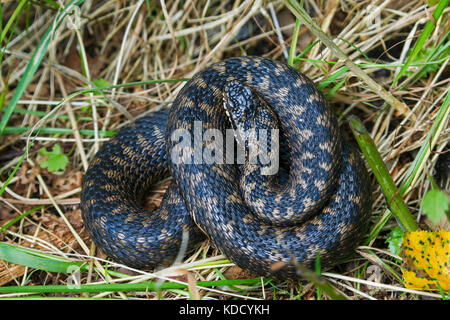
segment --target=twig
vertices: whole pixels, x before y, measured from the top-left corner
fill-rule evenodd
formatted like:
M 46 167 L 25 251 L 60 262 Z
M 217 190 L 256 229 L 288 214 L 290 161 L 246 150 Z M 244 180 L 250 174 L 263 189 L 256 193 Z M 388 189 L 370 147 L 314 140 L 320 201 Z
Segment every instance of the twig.
M 418 229 L 418 227 L 414 219 L 410 213 L 389 173 L 376 147 L 362 122 L 354 116 L 350 116 L 349 121 L 350 127 L 357 141 L 371 168 L 385 195 L 388 206 L 390 207 L 393 213 L 398 220 L 400 225 L 407 231 L 414 231 Z

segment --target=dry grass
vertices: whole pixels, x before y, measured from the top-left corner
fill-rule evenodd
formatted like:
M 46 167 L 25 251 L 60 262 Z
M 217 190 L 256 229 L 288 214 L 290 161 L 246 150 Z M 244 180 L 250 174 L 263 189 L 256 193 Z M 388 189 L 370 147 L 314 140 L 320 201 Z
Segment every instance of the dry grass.
M 106 275 L 104 255 L 94 249 L 82 225 L 79 203 L 81 177 L 101 143 L 107 140 L 105 131 L 118 129 L 137 117 L 170 105 L 183 83 L 171 82 L 151 84 L 145 81 L 187 78 L 211 63 L 231 56 L 256 55 L 287 61 L 295 25 L 295 17 L 282 1 L 238 1 L 231 3 L 220 1 L 87 1 L 81 7 L 81 18 L 76 28 L 67 18 L 52 34 L 41 64 L 32 77 L 9 120 L 0 147 L 0 187 L 7 185 L 0 198 L 0 225 L 31 209 L 37 209 L 1 233 L 1 240 L 60 256 L 83 261 L 99 268 L 82 274 L 82 283 L 133 282 L 156 277 L 167 280 L 174 270 L 164 270 L 154 274 L 135 270 L 132 277 L 122 277 L 111 270 L 130 273 L 129 269 L 109 263 Z M 313 1 L 305 0 L 304 7 L 324 33 L 339 47 L 347 61 L 322 42 L 315 43 L 317 35 L 304 25 L 300 26 L 295 55 L 304 52 L 295 67 L 319 84 L 335 109 L 346 132 L 350 132 L 345 118 L 349 115 L 357 115 L 369 130 L 398 187 L 402 184 L 442 105 L 449 88 L 448 54 L 434 58 L 426 75 L 413 74 L 423 65 L 413 63 L 398 83 L 393 82 L 434 9 L 422 1 L 408 0 L 362 1 L 343 0 Z M 387 205 L 378 184 L 373 182 L 374 201 L 372 219 L 373 230 L 382 223 L 378 234 L 347 262 L 324 274 L 335 287 L 353 299 L 402 299 L 441 298 L 439 294 L 405 289 L 401 281 L 401 259 L 388 251 L 385 239 L 397 223 L 394 218 L 387 219 Z M 25 72 L 26 67 L 57 13 L 52 4 L 67 5 L 70 1 L 32 3 L 19 16 L 13 37 L 2 43 L 1 82 L 2 116 Z M 429 174 L 435 176 L 442 188 L 449 188 L 448 172 L 437 172 L 441 162 L 448 167 L 449 129 L 445 126 L 433 148 L 413 182 L 403 196 L 410 211 L 424 228 L 434 227 L 421 214 L 420 201 L 430 186 Z M 204 299 L 227 299 L 233 297 L 258 299 L 327 299 L 310 283 L 276 282 L 243 290 L 228 288 L 195 288 L 191 283 L 191 294 L 198 294 Z M 224 273 L 228 278 L 251 277 L 242 273 L 206 242 L 179 266 L 175 280 L 217 280 Z M 30 269 L 0 261 L 0 285 L 67 284 L 67 274 Z M 55 143 L 59 143 L 70 160 L 63 174 L 52 173 L 39 167 L 39 151 L 43 146 L 50 150 Z M 159 293 L 98 293 L 94 297 L 149 298 L 177 299 L 188 296 L 187 290 L 164 290 Z M 448 6 L 423 48 L 436 48 L 447 37 L 450 25 Z M 104 91 L 105 95 L 81 91 L 91 87 L 99 79 L 104 79 L 111 85 L 122 85 Z M 381 94 L 347 67 L 349 60 L 386 92 Z M 18 2 L 2 3 L 3 25 L 17 8 Z M 31 127 L 71 129 L 54 133 L 24 130 Z M 167 184 L 162 184 L 154 194 L 157 204 Z M 31 137 L 35 138 L 26 158 L 20 162 Z M 5 183 L 19 162 L 21 166 L 10 181 Z M 64 296 L 68 294 L 42 293 L 41 296 Z M 398 102 L 401 108 L 393 108 L 391 98 Z M 334 75 L 339 76 L 327 85 L 325 81 Z

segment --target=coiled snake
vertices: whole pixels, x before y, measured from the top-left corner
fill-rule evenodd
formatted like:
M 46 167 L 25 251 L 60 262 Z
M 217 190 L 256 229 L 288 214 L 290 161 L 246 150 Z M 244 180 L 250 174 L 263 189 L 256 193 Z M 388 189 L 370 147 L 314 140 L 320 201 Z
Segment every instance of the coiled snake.
M 135 268 L 151 268 L 172 263 L 179 252 L 184 234 L 188 236 L 188 250 L 196 245 L 206 234 L 219 250 L 239 266 L 259 275 L 287 279 L 298 278 L 298 273 L 292 259 L 310 268 L 319 255 L 323 269 L 334 265 L 352 252 L 365 232 L 371 205 L 368 175 L 357 149 L 343 138 L 338 128 L 337 121 L 325 98 L 308 78 L 287 65 L 260 57 L 239 57 L 216 63 L 192 77 L 179 93 L 170 109 L 157 111 L 150 116 L 136 120 L 134 124 L 121 130 L 103 146 L 92 161 L 84 179 L 81 197 L 82 214 L 86 228 L 96 245 L 114 260 Z M 258 165 L 264 165 L 261 160 L 251 163 L 247 158 L 244 164 L 236 160 L 238 145 L 218 138 L 221 132 L 224 137 L 231 127 L 237 138 L 244 128 L 258 126 L 267 129 L 279 128 L 280 169 L 276 175 L 264 175 Z M 152 212 L 144 211 L 141 201 L 148 189 L 156 182 L 170 174 L 172 179 L 159 208 Z M 206 154 L 216 159 L 228 159 L 223 161 L 207 161 Z M 268 147 L 276 151 L 276 144 L 269 143 Z M 249 154 L 249 142 L 244 149 Z

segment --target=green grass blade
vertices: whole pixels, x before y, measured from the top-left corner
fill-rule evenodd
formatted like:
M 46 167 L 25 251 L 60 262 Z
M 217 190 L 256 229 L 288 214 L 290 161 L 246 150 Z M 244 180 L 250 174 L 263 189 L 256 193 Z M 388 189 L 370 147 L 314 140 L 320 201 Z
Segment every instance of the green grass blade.
M 42 134 L 52 134 L 50 135 L 59 134 L 73 134 L 73 129 L 61 128 L 41 127 L 38 131 Z M 6 127 L 3 134 L 19 134 L 24 133 L 32 129 L 32 127 Z M 112 137 L 117 131 L 106 130 L 99 130 L 98 132 L 99 136 Z M 79 130 L 80 134 L 88 136 L 94 136 L 94 130 L 86 129 Z
M 325 44 L 335 56 L 344 61 L 345 65 L 363 82 L 367 85 L 369 89 L 377 94 L 381 98 L 398 111 L 403 113 L 411 111 L 409 109 L 405 104 L 401 102 L 379 84 L 370 77 L 347 56 L 321 29 L 314 21 L 303 7 L 295 0 L 286 0 L 285 3 L 288 9 L 307 26 L 309 30 Z
M 326 98 L 329 99 L 333 96 L 333 94 L 341 88 L 345 83 L 345 79 L 343 79 L 334 86 L 333 87 L 326 95 Z
M 55 19 L 41 40 L 33 54 L 26 68 L 8 105 L 0 123 L 0 137 L 2 136 L 5 128 L 9 120 L 18 101 L 21 97 L 26 88 L 31 81 L 40 64 L 43 59 L 51 40 L 54 31 L 59 27 L 66 16 L 71 13 L 74 7 L 84 2 L 84 0 L 73 0 L 60 12 L 59 12 Z
M 129 83 L 121 84 L 105 87 L 100 88 L 94 85 L 94 88 L 82 90 L 72 93 L 63 99 L 57 104 L 54 107 L 53 111 L 72 99 L 77 96 L 85 94 L 99 91 L 103 94 L 105 91 L 116 88 L 121 88 L 139 85 L 144 85 L 160 83 L 177 82 L 181 82 L 190 80 L 187 78 L 177 78 L 175 79 L 170 79 L 154 80 L 133 82 Z M 2 133 L 15 133 L 24 132 L 30 130 L 30 128 L 22 127 L 4 127 Z M 46 128 L 44 131 L 51 134 L 56 133 L 70 133 L 73 131 L 71 129 L 55 128 Z M 94 130 L 78 130 L 82 133 L 93 134 Z M 52 113 L 48 113 L 41 120 L 45 120 L 46 117 L 52 117 Z M 103 131 L 104 135 L 110 136 L 111 131 Z M 132 118 L 126 110 L 121 110 L 125 115 L 129 115 L 131 119 Z M 14 112 L 14 108 L 12 108 L 10 113 Z
M 411 79 L 401 85 L 399 89 L 401 90 L 411 83 L 412 81 L 426 76 L 427 70 L 429 70 L 429 67 L 435 65 L 437 70 L 440 67 L 437 67 L 449 58 L 450 52 L 450 41 L 448 41 L 450 36 L 450 31 L 448 31 L 441 41 L 431 52 L 424 63 Z M 414 63 L 410 64 L 414 66 Z
M 340 77 L 343 75 L 349 70 L 347 66 L 344 66 L 340 68 L 332 74 L 328 76 L 328 77 L 324 79 L 318 84 L 318 88 L 321 90 L 328 86 L 330 84 L 334 82 Z
M 396 77 L 392 83 L 391 88 L 395 86 L 399 79 L 414 60 L 421 49 L 422 50 L 425 43 L 433 31 L 436 25 L 435 22 L 437 22 L 441 16 L 445 8 L 447 7 L 449 0 L 440 0 L 437 7 L 433 13 L 432 18 L 428 20 L 421 34 L 417 40 L 406 62 L 402 67 Z
M 0 233 L 4 231 L 14 224 L 18 221 L 24 218 L 30 214 L 40 210 L 45 207 L 43 206 L 45 205 L 41 205 L 39 206 L 27 211 L 24 213 L 12 219 L 6 223 L 1 227 L 0 228 Z
M 387 203 L 403 228 L 407 231 L 414 231 L 419 229 L 413 217 L 410 213 L 399 192 L 387 168 L 372 139 L 364 126 L 360 120 L 353 116 L 349 116 L 349 121 L 350 127 L 361 149 L 382 189 L 387 201 Z
M 367 60 L 372 63 L 374 62 L 359 48 L 359 47 L 345 39 L 340 37 L 338 37 L 336 38 L 346 43 L 357 51 Z
M 77 268 L 81 268 L 81 271 L 86 271 L 87 268 L 82 261 L 74 261 L 58 257 L 40 252 L 32 249 L 21 247 L 6 243 L 0 241 L 0 259 L 13 263 L 51 272 L 60 272 L 65 273 L 73 271 Z
M 32 140 L 28 147 L 27 151 L 23 154 L 17 164 L 14 168 L 10 175 L 9 175 L 7 179 L 0 190 L 0 196 L 1 196 L 9 183 L 14 176 L 16 172 L 19 168 L 27 153 L 33 144 L 34 140 Z
M 4 54 L 6 52 L 7 46 L 10 42 L 15 31 L 15 29 L 19 20 L 18 18 L 15 22 L 15 23 L 13 26 L 9 36 L 7 40 L 5 41 L 6 43 L 0 50 L 0 63 L 2 63 Z M 0 107 L 0 112 L 3 105 L 3 103 Z M 6 85 L 4 90 L 6 90 L 7 86 Z M 12 72 L 10 71 L 9 71 L 8 74 Z
M 447 126 L 450 113 L 450 90 L 447 88 L 447 93 L 445 98 L 432 126 L 428 133 L 426 138 L 413 162 L 408 170 L 406 174 L 406 180 L 402 184 L 400 190 L 401 194 L 406 193 L 409 187 L 413 185 L 415 181 L 419 178 L 421 172 L 425 165 L 426 160 L 430 157 L 431 151 L 434 147 L 437 142 L 438 138 L 440 134 Z
M 15 108 L 13 113 L 16 113 L 34 115 L 41 117 L 45 116 L 49 113 L 43 111 L 31 110 L 27 109 Z M 62 114 L 53 114 L 49 115 L 49 118 L 56 118 L 60 119 L 69 120 L 69 116 Z M 75 119 L 81 121 L 92 121 L 92 117 L 88 116 L 75 116 Z M 8 127 L 11 128 L 13 127 Z
M 11 27 L 12 23 L 17 20 L 16 19 L 19 14 L 22 10 L 24 5 L 26 4 L 27 0 L 21 0 L 16 8 L 5 26 L 2 31 L 0 35 L 0 44 L 2 44 L 7 32 L 8 32 Z
M 296 19 L 296 21 L 292 39 L 290 47 L 288 63 L 289 66 L 293 66 L 294 64 L 295 51 L 297 44 L 298 39 L 298 35 L 301 24 L 299 19 Z
M 113 292 L 120 291 L 124 292 L 129 291 L 151 291 L 177 289 L 184 289 L 188 287 L 188 285 L 183 283 L 167 282 L 162 283 L 149 281 L 150 282 L 138 283 L 121 283 L 99 284 L 82 284 L 77 286 L 59 285 L 47 285 L 25 286 L 10 286 L 0 287 L 0 293 L 56 293 L 67 292 L 71 293 L 94 292 Z M 245 285 L 256 285 L 261 283 L 261 278 L 252 278 L 248 279 L 219 280 L 213 281 L 197 281 L 197 287 L 213 287 L 222 286 Z
M 425 142 L 420 149 L 416 157 L 407 172 L 405 177 L 402 182 L 399 191 L 399 195 L 402 196 L 407 192 L 408 188 L 414 185 L 414 181 L 418 178 L 424 166 L 426 160 L 430 154 L 441 132 L 445 126 L 450 113 L 450 91 L 447 91 L 447 95 L 425 140 Z M 371 231 L 368 242 L 372 241 L 381 230 L 391 216 L 392 212 L 389 210 L 385 210 L 379 219 L 378 223 L 376 224 L 375 229 Z
M 316 40 L 316 41 L 310 44 L 294 59 L 293 64 L 296 65 L 300 62 L 303 57 L 304 56 L 316 45 L 319 43 L 319 40 Z

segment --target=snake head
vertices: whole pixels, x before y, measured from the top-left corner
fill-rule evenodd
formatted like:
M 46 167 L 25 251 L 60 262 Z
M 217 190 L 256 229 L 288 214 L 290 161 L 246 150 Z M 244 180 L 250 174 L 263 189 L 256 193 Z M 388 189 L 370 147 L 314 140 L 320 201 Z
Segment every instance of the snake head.
M 237 81 L 230 81 L 225 85 L 224 92 L 224 107 L 228 118 L 232 126 L 235 138 L 239 147 L 238 151 L 242 155 L 246 155 L 248 162 L 246 167 L 250 172 L 254 172 L 254 168 L 260 171 L 262 175 L 273 175 L 278 172 L 279 156 L 279 124 L 280 122 L 276 113 L 263 99 L 250 88 Z
M 226 84 L 224 90 L 224 101 L 223 105 L 229 121 L 230 121 L 235 137 L 238 143 L 242 145 L 246 139 L 247 129 L 249 129 L 252 117 L 254 117 L 256 107 L 253 104 L 254 96 L 250 88 L 237 81 L 231 81 Z
M 238 81 L 234 80 L 227 82 L 224 89 L 223 104 L 225 111 L 230 122 L 237 142 L 246 148 L 246 143 L 252 143 L 252 135 L 255 135 L 255 131 L 263 129 L 267 129 L 268 130 L 278 128 L 278 120 L 275 113 L 273 111 L 260 96 L 255 93 L 248 87 Z

